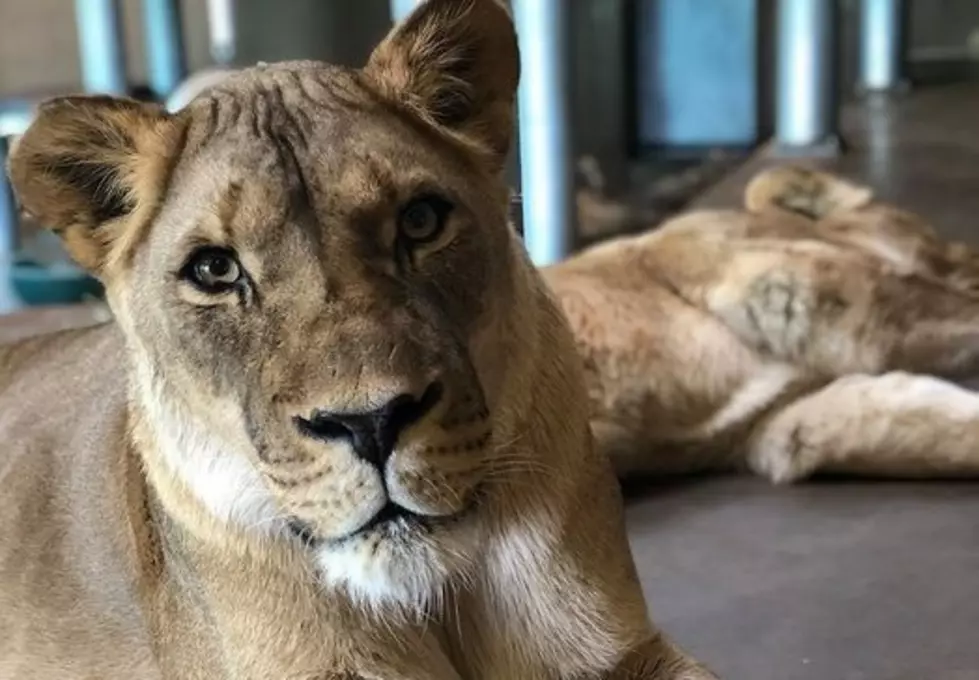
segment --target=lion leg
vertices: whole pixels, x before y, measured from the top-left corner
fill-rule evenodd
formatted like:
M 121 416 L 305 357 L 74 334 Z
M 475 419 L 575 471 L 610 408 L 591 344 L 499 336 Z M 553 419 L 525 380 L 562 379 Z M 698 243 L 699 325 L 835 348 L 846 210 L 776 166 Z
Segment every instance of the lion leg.
M 821 389 L 796 400 L 760 421 L 747 440 L 747 457 L 750 469 L 777 483 L 793 482 L 820 472 L 900 478 L 963 478 L 979 476 L 979 395 L 937 378 L 900 372 L 893 372 L 882 375 L 854 375 L 838 379 Z
M 957 290 L 974 294 L 979 292 L 979 250 L 961 242 L 952 242 L 941 238 L 934 228 L 919 216 L 889 204 L 874 201 L 872 189 L 836 175 L 794 165 L 783 165 L 762 171 L 751 180 L 746 188 L 744 200 L 746 209 L 755 214 L 770 212 L 788 214 L 809 219 L 816 234 L 835 243 L 844 244 L 891 264 L 900 271 L 931 276 Z
M 638 423 L 632 423 L 627 427 L 619 423 L 593 419 L 590 426 L 596 448 L 611 461 L 616 477 L 620 480 L 694 475 L 715 472 L 728 472 L 738 469 L 737 462 L 721 442 L 716 442 L 704 435 L 687 441 L 680 441 L 657 435 L 655 422 L 644 426 Z
M 900 276 L 877 266 L 872 261 L 830 248 L 800 247 L 775 249 L 747 249 L 734 253 L 715 279 L 701 288 L 698 302 L 723 321 L 748 345 L 766 356 L 793 363 L 830 376 L 900 370 L 963 378 L 979 371 L 979 298 L 916 275 Z
M 744 439 L 742 425 L 749 426 L 760 412 L 786 391 L 794 390 L 807 373 L 784 362 L 773 362 L 745 345 L 725 323 L 651 279 L 631 288 L 602 284 L 606 273 L 600 270 L 595 277 L 579 275 L 569 270 L 551 269 L 548 280 L 571 326 L 584 367 L 590 407 L 589 422 L 596 449 L 611 461 L 619 479 L 741 470 L 744 462 L 734 454 L 735 443 Z
M 655 637 L 630 651 L 616 668 L 604 677 L 608 680 L 717 680 L 717 676 L 701 664 L 689 658 L 667 641 L 660 637 Z
M 926 224 L 914 215 L 887 205 L 875 205 L 862 210 L 830 217 L 815 224 L 813 228 L 819 235 L 836 243 L 845 244 L 888 263 L 899 272 L 919 275 L 933 279 L 955 290 L 975 295 L 979 292 L 979 250 L 966 243 L 942 239 Z
M 970 245 L 962 242 L 945 242 L 940 249 L 926 255 L 926 265 L 933 275 L 943 281 L 951 288 L 973 295 L 979 294 L 979 251 Z

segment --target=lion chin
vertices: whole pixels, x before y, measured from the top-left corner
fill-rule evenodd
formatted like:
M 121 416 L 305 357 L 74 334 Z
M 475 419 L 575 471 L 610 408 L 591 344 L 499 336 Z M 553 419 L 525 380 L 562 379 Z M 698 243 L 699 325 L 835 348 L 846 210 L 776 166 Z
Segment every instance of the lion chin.
M 423 614 L 440 601 L 447 589 L 456 583 L 465 582 L 467 573 L 475 562 L 480 533 L 472 513 L 467 511 L 447 518 L 432 518 L 416 515 L 390 502 L 364 527 L 343 538 L 310 542 L 319 576 L 327 588 L 344 590 L 359 605 L 372 609 L 394 605 L 409 614 Z

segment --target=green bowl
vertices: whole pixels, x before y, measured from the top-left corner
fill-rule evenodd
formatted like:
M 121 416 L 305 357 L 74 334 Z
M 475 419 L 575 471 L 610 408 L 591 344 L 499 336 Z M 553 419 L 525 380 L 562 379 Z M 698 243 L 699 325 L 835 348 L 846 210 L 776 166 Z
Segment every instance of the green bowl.
M 21 261 L 14 264 L 10 271 L 11 285 L 19 297 L 28 305 L 45 305 L 78 303 L 91 298 L 101 298 L 104 292 L 100 283 L 82 270 L 72 265 L 59 263 L 51 266 L 44 266 L 28 261 Z

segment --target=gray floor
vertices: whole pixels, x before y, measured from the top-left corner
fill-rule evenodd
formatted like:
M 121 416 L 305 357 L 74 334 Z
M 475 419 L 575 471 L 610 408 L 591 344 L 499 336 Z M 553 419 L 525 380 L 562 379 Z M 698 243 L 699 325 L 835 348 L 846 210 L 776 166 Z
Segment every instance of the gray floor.
M 776 489 L 752 478 L 694 480 L 678 485 L 649 488 L 630 494 L 628 515 L 635 554 L 655 620 L 692 653 L 710 664 L 723 678 L 734 680 L 965 680 L 979 677 L 979 495 L 970 484 L 916 484 L 821 482 L 800 487 Z

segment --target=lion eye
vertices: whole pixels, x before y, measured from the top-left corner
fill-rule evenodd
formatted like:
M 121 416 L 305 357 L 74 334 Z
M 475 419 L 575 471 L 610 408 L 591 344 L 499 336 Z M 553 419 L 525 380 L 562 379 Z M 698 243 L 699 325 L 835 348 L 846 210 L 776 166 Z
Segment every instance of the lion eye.
M 213 293 L 225 292 L 238 283 L 242 276 L 241 268 L 233 252 L 227 249 L 215 248 L 202 248 L 192 255 L 184 269 L 183 276 L 204 292 Z
M 450 203 L 436 196 L 425 196 L 414 199 L 404 207 L 399 216 L 398 227 L 401 235 L 415 244 L 431 243 L 443 232 L 448 215 L 452 208 Z

